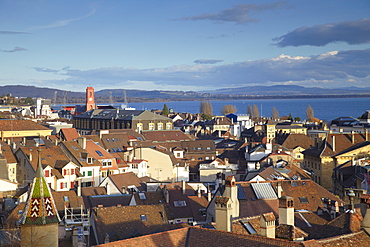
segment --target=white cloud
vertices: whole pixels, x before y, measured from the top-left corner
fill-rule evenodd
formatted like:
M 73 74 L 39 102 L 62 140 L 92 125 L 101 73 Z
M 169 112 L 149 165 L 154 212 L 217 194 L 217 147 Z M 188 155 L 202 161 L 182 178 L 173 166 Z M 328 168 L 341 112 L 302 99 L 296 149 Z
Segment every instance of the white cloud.
M 364 50 L 334 51 L 309 57 L 282 55 L 274 58 L 218 65 L 207 65 L 201 64 L 191 65 L 182 65 L 163 68 L 144 69 L 115 67 L 101 68 L 86 70 L 71 69 L 67 67 L 57 73 L 68 78 L 65 82 L 90 84 L 95 85 L 116 85 L 122 88 L 129 86 L 136 86 L 137 89 L 154 89 L 177 88 L 179 91 L 182 88 L 192 89 L 206 88 L 213 89 L 225 87 L 237 87 L 249 85 L 267 85 L 284 83 L 308 86 L 309 85 L 325 84 L 326 87 L 338 87 L 340 83 L 346 84 L 349 79 L 354 80 L 358 86 L 368 86 L 370 82 L 370 49 Z M 56 73 L 56 71 L 43 68 L 34 68 L 40 71 L 45 72 Z

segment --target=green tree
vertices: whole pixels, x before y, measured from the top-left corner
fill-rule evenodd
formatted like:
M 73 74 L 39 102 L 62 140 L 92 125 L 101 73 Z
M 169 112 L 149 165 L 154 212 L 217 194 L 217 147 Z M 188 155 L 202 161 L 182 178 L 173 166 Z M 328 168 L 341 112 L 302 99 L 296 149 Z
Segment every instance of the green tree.
M 33 99 L 30 97 L 28 97 L 24 99 L 24 103 L 28 105 L 34 105 L 35 104 Z
M 221 114 L 225 116 L 229 114 L 234 113 L 238 110 L 237 109 L 235 105 L 230 105 L 230 104 L 228 105 L 224 105 L 221 110 Z
M 288 120 L 293 121 L 293 118 L 291 112 L 288 117 Z
M 294 120 L 296 122 L 300 122 L 301 120 L 301 118 L 299 117 L 295 117 Z
M 170 115 L 169 114 L 169 110 L 167 104 L 164 104 L 162 111 L 161 110 L 161 115 L 166 116 Z
M 211 120 L 213 117 L 210 115 L 205 114 L 201 114 L 201 117 L 205 120 Z

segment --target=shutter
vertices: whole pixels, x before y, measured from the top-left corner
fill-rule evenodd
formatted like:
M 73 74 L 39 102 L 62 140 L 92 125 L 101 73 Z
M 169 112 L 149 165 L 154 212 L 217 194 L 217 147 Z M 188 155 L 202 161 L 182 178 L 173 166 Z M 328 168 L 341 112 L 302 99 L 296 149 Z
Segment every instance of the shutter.
M 60 183 L 60 189 L 63 189 L 63 183 L 64 182 Z
M 74 188 L 74 182 L 70 182 L 70 188 Z
M 62 170 L 64 171 L 64 177 L 66 174 L 66 169 Z

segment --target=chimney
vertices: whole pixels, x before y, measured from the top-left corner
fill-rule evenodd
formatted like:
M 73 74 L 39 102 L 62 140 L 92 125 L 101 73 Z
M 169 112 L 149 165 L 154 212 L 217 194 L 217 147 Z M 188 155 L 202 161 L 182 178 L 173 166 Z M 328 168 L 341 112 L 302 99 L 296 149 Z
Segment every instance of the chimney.
M 365 141 L 368 141 L 368 129 L 365 129 Z
M 282 194 L 282 189 L 281 182 L 278 182 L 277 185 L 277 194 L 278 198 L 281 198 Z
M 367 232 L 365 233 L 370 234 L 370 206 L 368 202 L 366 202 L 366 212 L 361 223 L 361 228 L 362 228 Z
M 215 200 L 215 209 L 216 225 L 216 229 L 218 230 L 231 232 L 232 230 L 232 219 L 235 217 L 239 217 L 232 214 L 233 208 L 233 204 L 230 198 L 229 197 L 217 196 Z
M 77 185 L 77 196 L 79 196 L 80 198 L 81 194 L 81 180 L 78 180 Z
M 333 134 L 332 139 L 332 149 L 335 153 L 336 150 L 334 149 L 336 149 L 335 144 L 335 137 Z
M 84 137 L 78 137 L 77 140 L 78 144 L 82 149 L 86 149 L 86 138 Z
M 10 143 L 12 144 L 12 150 L 15 151 L 16 149 L 16 143 L 14 142 Z
M 165 199 L 166 204 L 169 204 L 170 203 L 169 198 L 169 194 L 168 190 L 166 186 L 163 187 L 163 192 Z
M 32 162 L 32 153 L 30 153 L 29 156 L 29 161 Z
M 207 199 L 209 203 L 212 199 L 212 197 L 211 192 L 209 187 L 208 185 Z
M 339 205 L 337 201 L 332 200 L 331 203 L 331 209 L 330 214 L 332 219 L 335 219 L 337 215 L 337 212 L 339 212 Z
M 185 194 L 186 194 L 186 184 L 185 180 L 182 180 L 181 183 L 182 193 Z
M 200 186 L 198 186 L 197 193 L 198 198 L 201 198 L 202 193 L 201 192 Z
M 353 145 L 355 142 L 355 140 L 354 131 L 351 131 L 351 141 Z
M 348 190 L 347 195 L 349 198 L 349 200 L 348 211 L 349 209 L 352 214 L 355 210 L 354 204 L 354 200 L 355 194 L 353 190 Z
M 343 134 L 341 133 L 343 133 L 343 129 L 341 128 L 339 128 L 339 133 Z
M 279 222 L 280 226 L 282 224 L 294 226 L 294 208 L 293 199 L 292 197 L 284 196 L 280 198 L 279 199 Z
M 111 189 L 109 185 L 108 184 L 107 182 L 105 186 L 107 194 L 108 195 L 112 194 L 111 193 Z
M 229 159 L 228 158 L 224 158 L 224 162 L 226 166 L 229 165 Z
M 270 213 L 262 214 L 260 218 L 260 232 L 261 236 L 272 238 L 275 238 L 275 223 L 276 219 L 273 213 L 271 211 Z
M 234 176 L 227 176 L 227 177 L 225 180 L 225 188 L 223 196 L 231 199 L 232 207 L 232 216 L 235 217 L 239 217 L 239 207 L 238 192 L 238 188 L 236 185 L 236 181 Z
M 2 146 L 0 142 L 0 154 L 2 154 Z

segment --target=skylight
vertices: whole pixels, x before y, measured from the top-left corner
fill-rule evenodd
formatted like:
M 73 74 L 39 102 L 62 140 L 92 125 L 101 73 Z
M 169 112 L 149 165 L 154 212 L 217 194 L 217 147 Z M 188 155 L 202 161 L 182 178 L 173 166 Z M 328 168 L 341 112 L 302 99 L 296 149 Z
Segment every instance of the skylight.
M 101 152 L 102 151 L 97 150 L 94 151 L 100 156 L 104 156 L 103 155 Z
M 174 206 L 177 207 L 181 207 L 186 206 L 186 202 L 184 201 L 174 201 Z

